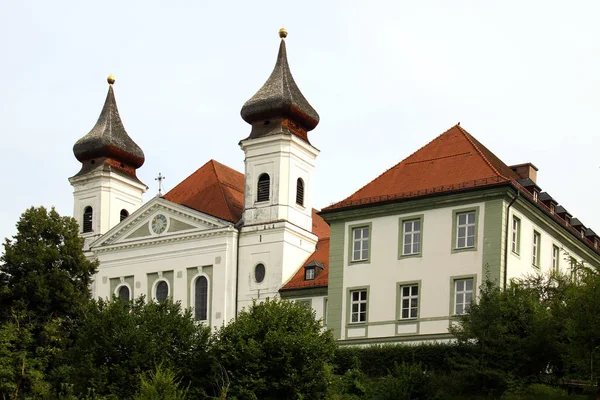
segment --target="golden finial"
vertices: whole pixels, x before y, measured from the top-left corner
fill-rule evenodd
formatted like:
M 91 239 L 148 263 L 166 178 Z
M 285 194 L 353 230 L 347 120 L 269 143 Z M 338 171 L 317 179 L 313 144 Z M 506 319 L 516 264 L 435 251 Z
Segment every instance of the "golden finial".
M 107 82 L 111 85 L 115 83 L 115 79 L 113 75 L 111 74 L 110 74 L 107 79 Z
M 286 38 L 288 34 L 287 30 L 283 27 L 279 30 L 279 36 L 281 39 L 285 39 Z

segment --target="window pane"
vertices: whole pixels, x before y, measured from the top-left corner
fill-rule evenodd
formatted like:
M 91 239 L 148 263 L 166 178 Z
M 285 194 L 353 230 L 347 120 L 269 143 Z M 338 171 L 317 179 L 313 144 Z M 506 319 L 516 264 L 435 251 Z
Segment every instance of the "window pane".
M 402 288 L 403 296 L 409 296 L 410 294 L 410 287 L 406 287 L 408 286 Z
M 415 298 L 412 298 L 410 302 L 411 303 L 411 307 L 413 308 L 417 307 L 418 303 L 416 302 L 419 301 Z
M 458 239 L 457 247 L 460 248 L 466 247 L 465 246 L 465 238 L 463 237 Z
M 414 295 L 418 295 L 418 286 L 413 286 L 412 289 L 412 294 Z
M 458 230 L 458 234 L 459 238 L 464 238 L 466 235 L 466 228 L 464 227 L 459 227 Z
M 366 301 L 367 297 L 367 293 L 366 291 L 362 291 L 361 293 L 360 291 L 361 296 L 361 300 Z
M 368 258 L 368 249 L 364 249 L 362 252 L 362 258 L 363 260 L 367 260 Z
M 473 279 L 469 279 L 465 281 L 466 285 L 466 290 L 472 291 L 473 289 Z
M 463 305 L 457 303 L 456 306 L 456 314 L 462 314 L 463 312 Z
M 354 244 L 354 251 L 356 251 L 360 250 L 361 244 L 361 242 L 359 241 L 355 241 Z
M 353 256 L 353 260 L 360 260 L 360 251 L 354 251 Z
M 468 223 L 473 224 L 475 223 L 475 213 L 469 213 L 468 216 Z
M 119 288 L 118 295 L 119 297 L 124 300 L 128 300 L 130 299 L 129 288 L 126 286 L 122 286 Z
M 413 253 L 411 251 L 411 244 L 405 244 L 404 247 L 404 254 L 409 254 Z
M 354 239 L 360 239 L 361 235 L 360 237 L 361 231 L 358 229 L 354 229 L 353 231 Z
M 419 243 L 414 243 L 413 246 L 412 253 L 415 254 L 419 253 L 420 251 L 420 247 Z
M 466 214 L 459 214 L 458 217 L 458 224 L 461 225 L 465 225 L 466 223 Z
M 352 316 L 352 322 L 358 322 L 358 313 L 353 313 Z
M 409 244 L 409 246 L 412 242 L 412 235 L 410 234 L 406 234 L 404 237 L 405 244 Z
M 467 239 L 467 247 L 474 247 L 474 236 L 469 236 Z
M 409 310 L 407 309 L 403 309 L 402 312 L 402 318 L 408 318 L 409 316 Z
M 468 226 L 467 229 L 467 236 L 474 236 L 475 232 L 475 226 Z
M 420 231 L 421 229 L 421 222 L 419 221 L 414 221 L 414 231 Z
M 161 281 L 157 284 L 156 289 L 155 297 L 158 302 L 163 302 L 168 296 L 168 286 L 166 282 L 165 281 Z
M 207 320 L 208 288 L 208 282 L 206 277 L 201 276 L 196 280 L 195 285 L 195 306 L 194 304 L 195 319 L 201 321 Z
M 464 294 L 462 293 L 457 293 L 456 296 L 456 303 L 460 303 L 460 304 L 464 303 Z
M 352 292 L 352 301 L 358 301 L 359 299 L 359 292 Z
M 456 290 L 457 292 L 464 291 L 464 280 L 457 280 L 456 283 Z
M 405 232 L 412 232 L 412 224 L 413 226 L 412 222 L 407 222 L 404 224 L 404 228 Z
M 360 312 L 362 313 L 366 313 L 366 303 L 361 303 L 359 304 L 360 308 Z
M 402 302 L 402 308 L 404 309 L 409 308 L 409 299 L 403 299 Z
M 362 232 L 363 236 L 363 238 L 368 238 L 369 236 L 369 229 L 367 228 L 363 228 Z
M 466 293 L 465 296 L 465 302 L 466 304 L 470 304 L 472 300 L 472 293 Z

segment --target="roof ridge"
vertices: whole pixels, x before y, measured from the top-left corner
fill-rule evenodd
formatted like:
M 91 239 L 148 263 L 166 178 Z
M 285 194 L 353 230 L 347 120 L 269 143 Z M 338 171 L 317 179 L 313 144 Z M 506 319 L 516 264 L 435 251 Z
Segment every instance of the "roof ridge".
M 476 145 L 472 139 L 471 135 L 463 128 L 458 124 L 456 125 L 455 125 L 463 135 L 469 142 L 474 148 L 485 162 L 492 170 L 495 173 L 500 177 L 501 177 L 508 180 L 508 178 L 501 174 L 493 165 L 483 153 L 480 148 Z
M 423 160 L 419 161 L 415 161 L 407 162 L 406 165 L 418 164 L 421 163 L 439 160 L 451 158 L 464 155 L 470 154 L 470 152 L 461 152 L 463 153 L 458 153 L 450 155 Z
M 445 131 L 436 137 L 426 144 L 422 146 L 418 149 L 402 160 L 384 171 L 375 178 L 364 185 L 348 196 L 344 199 L 338 202 L 334 203 L 324 209 L 332 207 L 337 204 L 342 202 L 358 193 L 360 191 L 367 186 L 373 183 L 379 179 L 385 174 L 392 169 L 395 168 L 414 155 L 429 145 L 448 132 L 456 126 L 455 125 Z
M 214 163 L 221 164 L 212 158 L 209 162 L 210 162 L 214 171 L 217 182 L 219 187 L 219 191 L 220 191 L 227 206 L 227 211 L 231 220 L 233 220 L 234 219 L 232 213 L 231 215 L 231 210 L 230 205 L 224 190 L 223 187 L 222 181 L 220 176 Z

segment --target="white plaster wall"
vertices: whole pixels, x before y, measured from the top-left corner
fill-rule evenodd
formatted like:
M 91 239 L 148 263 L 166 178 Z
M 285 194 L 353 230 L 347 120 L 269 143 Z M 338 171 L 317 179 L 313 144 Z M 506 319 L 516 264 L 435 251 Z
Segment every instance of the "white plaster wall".
M 440 208 L 419 212 L 347 222 L 345 231 L 344 274 L 343 280 L 344 288 L 342 308 L 342 340 L 346 326 L 347 288 L 370 286 L 368 305 L 368 323 L 392 322 L 396 321 L 396 288 L 398 282 L 421 282 L 419 318 L 449 317 L 450 313 L 452 276 L 476 275 L 476 288 L 481 283 L 482 275 L 483 237 L 483 226 L 485 215 L 484 202 L 454 207 Z M 477 235 L 477 250 L 452 253 L 453 210 L 472 208 L 479 207 Z M 398 258 L 398 252 L 401 241 L 399 237 L 401 218 L 423 214 L 422 257 Z M 370 263 L 351 264 L 348 259 L 349 227 L 362 223 L 372 223 Z M 427 333 L 447 333 L 448 321 L 428 325 Z M 374 329 L 369 325 L 369 337 L 382 334 L 388 328 Z
M 136 298 L 142 295 L 148 296 L 148 287 L 147 274 L 156 272 L 173 271 L 173 284 L 170 288 L 170 294 L 173 301 L 180 301 L 183 308 L 187 308 L 191 305 L 188 296 L 188 284 L 186 272 L 187 268 L 193 267 L 212 266 L 212 295 L 210 311 L 212 326 L 220 326 L 235 317 L 235 299 L 237 232 L 232 229 L 215 236 L 203 237 L 191 240 L 176 241 L 163 243 L 155 243 L 151 240 L 147 241 L 148 245 L 137 247 L 121 249 L 114 249 L 108 252 L 100 252 L 96 254 L 100 262 L 100 266 L 95 278 L 95 296 L 103 298 L 113 297 L 110 291 L 110 278 L 116 278 L 133 275 L 135 283 L 133 293 Z
M 552 268 L 552 248 L 554 244 L 560 248 L 559 267 L 562 272 L 567 272 L 571 269 L 569 259 L 572 255 L 579 263 L 583 259 L 581 254 L 577 251 L 569 246 L 564 239 L 549 230 L 543 229 L 537 224 L 532 221 L 517 209 L 511 208 L 509 220 L 508 249 L 507 278 L 509 279 L 521 277 L 528 274 L 534 274 L 539 270 L 532 265 L 533 249 L 533 233 L 535 229 L 541 236 L 540 261 L 540 272 L 550 272 Z M 512 253 L 512 226 L 513 216 L 519 218 L 521 222 L 520 249 L 519 254 Z

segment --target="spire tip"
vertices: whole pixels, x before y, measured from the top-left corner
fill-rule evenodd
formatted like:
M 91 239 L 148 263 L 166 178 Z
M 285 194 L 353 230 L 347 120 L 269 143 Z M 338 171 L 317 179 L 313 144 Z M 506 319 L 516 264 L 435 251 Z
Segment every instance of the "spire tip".
M 285 39 L 286 38 L 288 34 L 287 30 L 283 27 L 279 30 L 279 36 L 281 39 Z
M 107 77 L 107 81 L 109 85 L 113 85 L 115 83 L 115 79 L 113 75 L 111 74 Z

